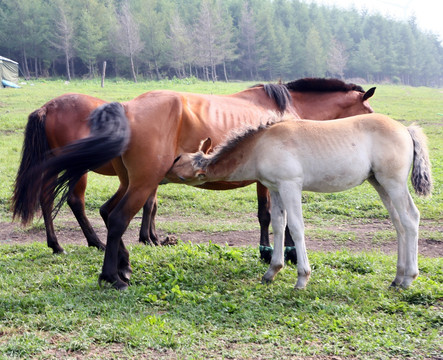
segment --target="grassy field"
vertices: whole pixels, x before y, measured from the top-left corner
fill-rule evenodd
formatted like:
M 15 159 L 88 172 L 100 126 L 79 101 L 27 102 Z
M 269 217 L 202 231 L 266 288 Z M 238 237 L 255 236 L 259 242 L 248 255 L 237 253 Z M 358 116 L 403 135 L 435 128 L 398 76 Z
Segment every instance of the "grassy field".
M 43 244 L 0 246 L 0 358 L 161 358 L 205 359 L 210 358 L 250 359 L 304 357 L 319 359 L 324 357 L 371 359 L 413 358 L 436 359 L 443 357 L 442 336 L 443 258 L 419 258 L 420 276 L 409 290 L 393 291 L 387 288 L 395 273 L 395 257 L 378 253 L 309 252 L 313 273 L 307 291 L 292 291 L 296 278 L 296 268 L 288 266 L 271 286 L 260 286 L 260 279 L 267 266 L 257 259 L 256 245 L 244 248 L 233 248 L 215 245 L 193 245 L 181 243 L 175 247 L 162 248 L 130 247 L 134 275 L 132 287 L 124 293 L 99 288 L 96 281 L 103 259 L 103 253 L 81 246 L 66 246 L 69 256 L 53 256 Z M 10 222 L 9 200 L 20 155 L 24 127 L 29 113 L 54 97 L 67 92 L 81 92 L 111 101 L 125 101 L 151 89 L 172 89 L 182 91 L 224 94 L 240 91 L 253 83 L 205 83 L 194 80 L 133 83 L 121 80 L 107 81 L 103 90 L 98 81 L 75 81 L 67 84 L 62 80 L 29 82 L 20 89 L 0 89 L 0 221 Z M 257 230 L 254 186 L 227 192 L 206 191 L 178 185 L 165 185 L 159 191 L 159 229 L 176 235 L 189 231 Z M 378 85 L 371 103 L 375 111 L 385 113 L 406 124 L 415 122 L 421 125 L 428 136 L 434 176 L 434 191 L 431 199 L 413 198 L 427 224 L 426 237 L 442 244 L 441 224 L 443 217 L 443 90 L 400 86 Z M 374 190 L 367 184 L 345 193 L 323 194 L 304 193 L 303 206 L 306 223 L 313 226 L 308 234 L 312 237 L 339 236 L 328 232 L 328 226 L 387 219 L 387 213 Z M 90 174 L 87 195 L 88 213 L 97 218 L 99 208 L 117 188 L 117 179 Z M 390 234 L 374 234 L 374 243 L 394 240 Z M 60 219 L 55 221 L 58 229 L 64 227 Z M 33 227 L 42 227 L 42 221 L 36 221 Z

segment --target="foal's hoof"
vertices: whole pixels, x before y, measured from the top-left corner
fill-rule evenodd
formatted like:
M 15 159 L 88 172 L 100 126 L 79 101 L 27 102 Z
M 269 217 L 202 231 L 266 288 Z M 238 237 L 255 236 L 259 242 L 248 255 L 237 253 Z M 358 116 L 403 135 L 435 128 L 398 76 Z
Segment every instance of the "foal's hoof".
M 264 246 L 260 245 L 259 247 L 260 255 L 260 259 L 264 261 L 265 263 L 270 264 L 272 257 L 273 252 L 273 248 L 269 246 Z
M 272 283 L 273 281 L 273 279 L 271 279 L 265 278 L 263 275 L 261 282 L 264 285 L 268 285 Z
M 106 276 L 102 274 L 100 274 L 98 281 L 100 287 L 104 287 L 102 285 L 102 281 L 104 281 L 112 285 L 113 288 L 117 290 L 121 290 L 122 291 L 127 289 L 128 288 L 128 284 L 127 283 L 123 281 L 117 276 L 116 279 L 111 280 Z

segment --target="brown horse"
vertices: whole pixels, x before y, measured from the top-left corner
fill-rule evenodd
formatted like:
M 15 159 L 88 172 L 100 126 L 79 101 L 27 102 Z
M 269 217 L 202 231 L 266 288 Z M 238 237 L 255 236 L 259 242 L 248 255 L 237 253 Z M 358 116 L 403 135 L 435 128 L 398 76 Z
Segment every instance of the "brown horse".
M 112 283 L 117 290 L 126 288 L 132 271 L 129 264 L 129 255 L 121 239 L 130 221 L 148 199 L 155 198 L 158 187 L 178 154 L 197 150 L 202 139 L 210 136 L 215 144 L 219 143 L 231 129 L 246 125 L 259 126 L 260 119 L 271 110 L 292 112 L 304 117 L 314 108 L 326 103 L 330 116 L 346 116 L 353 112 L 373 112 L 366 100 L 373 94 L 374 88 L 366 93 L 356 86 L 346 91 L 314 91 L 308 94 L 291 89 L 291 83 L 285 85 L 259 86 L 229 96 L 204 95 L 181 93 L 170 91 L 151 91 L 123 104 L 115 103 L 106 104 L 93 111 L 85 128 L 90 128 L 89 136 L 57 149 L 57 155 L 46 160 L 26 173 L 21 181 L 29 185 L 23 198 L 19 198 L 20 192 L 16 193 L 15 212 L 25 220 L 30 220 L 38 204 L 38 193 L 45 199 L 55 191 L 60 193 L 67 185 L 68 191 L 62 200 L 74 191 L 75 184 L 88 170 L 101 169 L 109 162 L 119 178 L 120 186 L 116 193 L 101 208 L 101 214 L 108 228 L 107 243 L 103 268 L 100 279 Z M 232 188 L 252 183 L 249 181 L 217 185 L 217 188 Z M 269 97 L 269 93 L 279 94 L 274 98 Z M 327 113 L 325 109 L 317 113 Z M 324 119 L 320 114 L 316 119 Z
M 166 152 L 170 158 L 171 151 L 175 156 L 179 151 L 196 149 L 200 140 L 210 135 L 216 141 L 220 141 L 230 129 L 246 124 L 254 124 L 256 117 L 270 110 L 282 112 L 286 111 L 304 118 L 321 120 L 348 116 L 372 111 L 367 100 L 373 95 L 375 87 L 366 92 L 360 87 L 353 84 L 346 84 L 336 79 L 301 79 L 284 85 L 276 84 L 259 85 L 236 94 L 225 96 L 191 94 L 166 91 L 155 91 L 146 93 L 127 103 L 136 115 L 135 121 L 148 123 L 155 128 L 153 135 L 165 142 L 166 147 L 161 150 L 153 150 L 158 156 L 156 161 L 162 163 Z M 30 115 L 27 126 L 21 164 L 17 177 L 14 195 L 14 216 L 19 216 L 26 223 L 33 218 L 25 197 L 29 194 L 25 179 L 32 166 L 45 160 L 49 149 L 56 149 L 88 135 L 90 130 L 87 119 L 90 112 L 105 102 L 89 96 L 77 94 L 67 94 L 54 99 Z M 104 247 L 89 224 L 84 211 L 84 196 L 87 179 L 85 173 L 70 194 L 68 203 L 77 218 L 90 246 Z M 260 241 L 262 256 L 270 260 L 268 229 L 270 221 L 269 208 L 269 195 L 266 189 L 258 183 L 257 189 L 259 209 L 258 213 L 261 229 Z M 157 185 L 152 190 L 144 207 L 144 212 L 140 234 L 140 242 L 157 244 L 154 222 Z M 58 243 L 53 228 L 51 214 L 55 195 L 45 192 L 45 197 L 41 197 L 40 202 L 47 232 L 48 245 L 55 252 L 64 251 Z M 102 174 L 115 175 L 118 171 L 113 167 L 121 165 L 109 163 L 94 170 Z M 208 188 L 220 190 L 234 188 L 244 184 L 232 184 L 221 183 L 208 185 Z M 102 210 L 102 215 L 106 220 L 107 212 Z M 161 127 L 165 128 L 165 133 L 159 133 Z M 42 144 L 38 149 L 36 144 Z
M 306 252 L 302 211 L 302 191 L 327 192 L 339 192 L 358 186 L 367 179 L 376 189 L 389 213 L 397 232 L 398 251 L 397 274 L 391 286 L 408 287 L 418 275 L 417 250 L 418 242 L 419 212 L 409 193 L 407 180 L 412 164 L 411 181 L 417 195 L 429 196 L 432 189 L 432 178 L 426 136 L 418 126 L 405 126 L 382 114 L 367 114 L 336 120 L 317 122 L 300 120 L 271 123 L 237 134 L 207 156 L 203 151 L 184 154 L 177 158 L 167 177 L 180 179 L 186 184 L 195 186 L 208 181 L 233 181 L 256 180 L 267 186 L 271 193 L 272 217 L 275 250 L 268 270 L 263 277 L 263 282 L 271 282 L 284 265 L 283 240 L 285 227 L 287 223 L 295 243 L 298 259 L 297 269 L 298 273 L 297 289 L 305 287 L 311 274 L 311 270 Z

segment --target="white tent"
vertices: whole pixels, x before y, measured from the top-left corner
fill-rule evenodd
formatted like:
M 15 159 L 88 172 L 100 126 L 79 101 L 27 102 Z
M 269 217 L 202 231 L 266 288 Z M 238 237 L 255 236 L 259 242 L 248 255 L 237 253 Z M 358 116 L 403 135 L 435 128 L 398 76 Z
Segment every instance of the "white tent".
M 19 78 L 18 69 L 18 63 L 10 59 L 0 56 L 0 81 L 1 81 L 3 85 L 8 86 L 14 85 L 18 83 L 18 76 Z

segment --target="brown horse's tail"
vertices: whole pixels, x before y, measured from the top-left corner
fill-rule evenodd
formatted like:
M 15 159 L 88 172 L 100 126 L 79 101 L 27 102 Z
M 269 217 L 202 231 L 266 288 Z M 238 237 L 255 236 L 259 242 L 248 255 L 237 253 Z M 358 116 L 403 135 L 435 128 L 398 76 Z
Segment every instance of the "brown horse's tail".
M 38 210 L 39 204 L 40 189 L 31 189 L 30 173 L 34 173 L 32 169 L 36 166 L 38 166 L 46 159 L 50 149 L 47 139 L 45 130 L 46 110 L 42 107 L 29 115 L 25 131 L 20 164 L 16 177 L 12 200 L 13 218 L 19 217 L 24 224 L 28 223 L 32 220 L 34 213 Z
M 60 195 L 60 199 L 54 209 L 56 214 L 65 200 L 69 197 L 79 179 L 88 171 L 99 167 L 122 154 L 127 147 L 130 137 L 130 130 L 129 123 L 122 105 L 118 103 L 109 103 L 99 107 L 92 112 L 89 119 L 90 135 L 84 138 L 57 149 L 57 154 L 48 158 L 39 165 L 33 167 L 24 180 L 29 182 L 29 189 L 30 193 L 41 191 L 43 198 L 52 194 Z
M 415 125 L 412 125 L 407 128 L 413 141 L 414 147 L 414 157 L 411 178 L 412 184 L 417 195 L 424 196 L 429 196 L 432 191 L 432 184 L 431 163 L 430 163 L 426 136 L 420 127 Z

